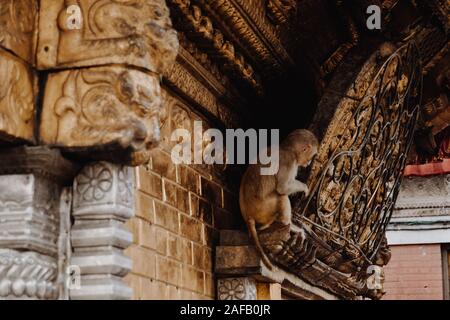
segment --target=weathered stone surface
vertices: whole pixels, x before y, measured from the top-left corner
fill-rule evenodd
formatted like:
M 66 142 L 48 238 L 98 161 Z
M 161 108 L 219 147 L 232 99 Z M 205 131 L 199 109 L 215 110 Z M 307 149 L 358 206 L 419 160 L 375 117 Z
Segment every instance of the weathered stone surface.
M 22 175 L 10 175 L 0 176 L 0 246 L 4 248 L 22 249 L 33 250 L 48 255 L 55 255 L 57 251 L 57 241 L 59 226 L 59 219 L 58 215 L 59 201 L 54 195 L 58 195 L 60 191 L 57 185 L 44 179 L 31 174 L 24 174 Z
M 102 249 L 89 249 L 78 252 L 77 251 L 72 255 L 71 264 L 80 267 L 81 272 L 83 275 L 94 274 L 109 274 L 117 276 L 124 276 L 132 269 L 132 260 L 125 256 L 121 250 L 114 248 L 109 248 L 107 247 Z
M 109 1 L 89 0 L 42 0 L 40 4 L 39 42 L 37 52 L 38 69 L 89 66 L 111 64 L 126 64 L 144 68 L 159 75 L 172 64 L 177 54 L 178 48 L 178 41 L 176 33 L 172 28 L 168 9 L 164 0 Z
M 258 253 L 254 246 L 220 246 L 216 248 L 216 262 L 215 271 L 220 274 L 241 274 L 256 273 L 261 271 L 263 267 L 262 262 Z
M 257 294 L 256 282 L 253 278 L 247 277 L 242 277 L 240 278 L 231 278 L 219 279 L 217 287 L 218 297 L 219 300 L 256 300 Z
M 34 60 L 34 40 L 36 36 L 37 27 L 38 5 L 38 0 L 2 0 L 0 3 L 0 46 L 14 52 L 16 55 L 32 64 Z
M 32 174 L 57 183 L 60 185 L 67 185 L 72 184 L 72 181 L 79 168 L 75 163 L 63 157 L 58 149 L 51 149 L 47 147 L 35 147 L 21 146 L 23 147 L 7 148 L 0 149 L 0 175 L 23 174 Z
M 62 198 L 60 193 L 67 181 L 72 179 L 77 169 L 71 162 L 63 158 L 58 150 L 53 150 L 43 147 L 0 148 L 0 248 L 0 298 L 13 299 L 55 299 L 59 296 L 64 297 L 63 287 L 64 281 L 63 277 L 57 279 L 58 274 L 64 275 L 67 264 L 65 256 L 70 251 L 67 234 L 70 223 L 70 193 L 66 190 Z
M 124 221 L 132 217 L 134 213 L 134 178 L 133 171 L 129 167 L 103 162 L 98 162 L 87 166 L 80 172 L 74 182 L 73 216 L 77 219 L 97 219 L 116 219 Z
M 126 299 L 131 298 L 132 292 L 121 280 L 132 268 L 132 261 L 121 250 L 128 247 L 133 241 L 132 236 L 123 223 L 134 215 L 134 172 L 130 167 L 104 162 L 87 164 L 74 180 L 73 189 L 73 215 L 75 222 L 71 235 L 74 252 L 71 258 L 71 265 L 79 267 L 81 275 L 81 287 L 71 289 L 70 294 L 71 299 Z
M 33 134 L 34 126 L 35 100 L 35 78 L 33 73 L 27 65 L 19 59 L 4 50 L 0 49 L 0 77 L 1 81 L 0 86 L 0 141 L 12 142 L 21 141 L 33 142 L 34 138 Z M 1 19 L 0 21 L 0 44 L 1 42 L 3 29 L 1 27 Z M 3 8 L 0 3 L 0 15 Z
M 115 66 L 84 69 L 79 69 L 55 73 L 49 76 L 46 88 L 40 132 L 40 138 L 43 143 L 82 153 L 101 151 L 126 150 L 126 154 L 139 151 L 145 151 L 158 144 L 160 139 L 160 119 L 161 103 L 159 77 L 123 67 Z M 145 160 L 134 156 L 134 164 L 147 163 L 149 154 Z M 127 158 L 120 153 L 111 157 Z M 93 157 L 102 158 L 101 154 Z
M 32 252 L 22 252 L 6 249 L 0 249 L 0 299 L 55 299 L 57 292 L 55 282 L 57 275 L 57 266 L 56 259 L 43 255 Z
M 77 221 L 71 231 L 72 245 L 78 248 L 97 246 L 112 246 L 125 249 L 132 243 L 133 237 L 122 222 L 114 220 L 101 220 L 97 221 Z
M 251 242 L 249 238 L 248 233 L 238 230 L 221 230 L 220 233 L 220 245 L 223 246 L 245 246 L 250 245 L 250 241 Z
M 113 300 L 130 299 L 132 295 L 132 290 L 123 282 L 121 278 L 109 275 L 93 275 L 89 276 L 83 276 L 81 279 L 81 287 L 78 289 L 74 289 L 70 290 L 70 296 L 72 300 Z

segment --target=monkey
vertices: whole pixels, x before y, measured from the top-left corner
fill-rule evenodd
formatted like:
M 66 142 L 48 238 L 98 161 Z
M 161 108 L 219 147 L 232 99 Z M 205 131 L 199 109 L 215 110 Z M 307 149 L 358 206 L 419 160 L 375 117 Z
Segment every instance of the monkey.
M 318 141 L 312 132 L 304 129 L 297 129 L 288 135 L 286 139 L 281 143 L 278 149 L 279 155 L 279 161 L 278 172 L 273 175 L 261 175 L 261 164 L 250 164 L 243 176 L 240 187 L 239 202 L 242 215 L 247 225 L 250 235 L 258 250 L 264 263 L 269 269 L 273 269 L 273 266 L 264 252 L 260 243 L 257 230 L 261 231 L 267 229 L 275 222 L 279 222 L 284 225 L 290 225 L 291 221 L 291 204 L 288 196 L 302 191 L 308 197 L 309 191 L 307 185 L 295 179 L 299 168 L 309 166 L 313 158 L 317 154 L 318 148 Z M 275 148 L 272 148 L 272 152 L 276 152 Z

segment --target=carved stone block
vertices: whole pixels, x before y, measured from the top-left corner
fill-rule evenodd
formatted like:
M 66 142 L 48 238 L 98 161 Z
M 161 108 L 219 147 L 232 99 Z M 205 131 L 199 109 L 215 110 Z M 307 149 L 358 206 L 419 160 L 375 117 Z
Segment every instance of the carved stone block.
M 29 142 L 33 142 L 34 119 L 35 107 L 35 79 L 34 75 L 28 66 L 19 59 L 4 50 L 0 49 L 0 77 L 1 81 L 0 86 L 0 141 L 13 142 L 24 140 Z M 1 33 L 5 31 L 0 26 L 0 44 L 2 37 Z M 0 3 L 0 13 L 3 8 Z
M 70 291 L 70 296 L 72 300 L 118 300 L 129 299 L 132 295 L 132 289 L 125 284 L 120 277 L 117 277 L 109 275 L 90 275 L 81 277 L 81 288 L 79 289 Z
M 34 60 L 34 41 L 37 29 L 38 4 L 38 0 L 2 0 L 0 3 L 0 46 L 9 50 L 32 65 Z
M 72 228 L 71 232 L 72 246 L 79 248 L 85 248 L 95 246 L 112 246 L 124 249 L 128 247 L 133 241 L 133 235 L 125 226 L 122 222 L 114 220 L 101 220 L 97 221 L 77 221 Z
M 53 196 L 58 195 L 60 191 L 57 185 L 43 178 L 30 174 L 24 174 L 22 175 L 10 175 L 0 176 L 0 247 L 16 249 L 25 249 L 32 250 L 49 255 L 56 255 L 57 251 L 56 243 L 58 238 L 59 220 L 58 216 L 59 200 Z
M 80 267 L 81 272 L 83 275 L 94 274 L 109 274 L 117 276 L 124 276 L 131 271 L 132 266 L 132 262 L 121 250 L 113 248 L 105 248 L 104 250 L 96 249 L 95 252 L 86 251 L 76 252 L 72 255 L 71 264 Z
M 14 250 L 0 249 L 0 299 L 52 299 L 56 297 L 57 292 L 55 282 L 57 275 L 57 266 L 56 259 L 35 253 L 31 252 L 19 252 Z
M 218 295 L 219 300 L 257 300 L 257 291 L 256 282 L 253 278 L 247 277 L 242 277 L 240 278 L 231 278 L 219 279 L 217 287 Z
M 125 221 L 133 216 L 134 212 L 134 206 L 133 189 L 134 177 L 133 170 L 129 167 L 103 162 L 98 162 L 87 166 L 82 170 L 74 181 L 73 216 L 77 219 L 115 219 Z
M 38 69 L 89 66 L 111 64 L 126 64 L 144 68 L 159 75 L 174 61 L 178 50 L 178 41 L 176 33 L 172 28 L 168 9 L 164 0 L 141 0 L 129 1 L 97 0 L 41 0 L 40 5 L 39 41 L 37 52 Z
M 97 150 L 113 150 L 144 151 L 158 144 L 160 139 L 159 120 L 162 104 L 159 80 L 156 76 L 123 67 L 115 66 L 72 70 L 55 73 L 49 76 L 46 88 L 40 132 L 40 138 L 43 143 L 60 147 L 73 151 L 83 152 Z

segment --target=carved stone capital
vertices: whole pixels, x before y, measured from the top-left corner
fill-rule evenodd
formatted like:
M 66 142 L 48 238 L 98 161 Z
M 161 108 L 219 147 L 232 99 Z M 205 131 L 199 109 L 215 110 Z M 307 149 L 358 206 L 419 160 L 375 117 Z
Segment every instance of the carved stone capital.
M 85 166 L 74 181 L 73 216 L 78 219 L 115 219 L 124 221 L 132 217 L 134 213 L 133 183 L 134 179 L 133 171 L 130 167 L 103 162 L 99 162 Z
M 34 134 L 35 94 L 35 76 L 26 63 L 0 48 L 0 77 L 1 81 L 0 86 L 0 142 L 15 142 L 19 141 L 34 142 Z M 2 32 L 7 32 L 2 29 L 0 19 L 0 45 L 2 40 Z M 0 3 L 0 15 L 4 4 Z
M 59 229 L 59 197 L 64 179 L 70 178 L 75 170 L 72 164 L 61 156 L 58 151 L 39 147 L 30 148 L 22 147 L 23 148 L 3 149 L 0 153 L 0 160 L 1 166 L 0 173 L 0 247 L 21 250 L 32 250 L 46 255 L 57 256 L 57 241 Z
M 160 85 L 158 76 L 119 66 L 112 66 L 84 69 L 77 69 L 55 73 L 49 76 L 46 88 L 40 132 L 40 137 L 43 143 L 60 147 L 68 151 L 86 154 L 99 160 L 117 160 L 135 165 L 145 163 L 145 156 L 142 160 L 135 152 L 144 152 L 158 144 L 160 139 L 159 120 L 162 104 Z M 114 155 L 114 150 L 122 150 Z
M 59 247 L 60 217 L 60 195 L 64 184 L 73 177 L 77 167 L 62 157 L 59 151 L 41 147 L 20 147 L 0 150 L 0 214 L 0 268 L 0 298 L 13 299 L 55 299 L 58 293 L 57 284 Z
M 173 62 L 177 54 L 178 46 L 177 34 L 172 27 L 168 9 L 164 0 L 109 1 L 89 0 L 42 0 L 40 6 L 39 41 L 37 51 L 37 63 L 39 69 L 78 67 L 112 64 L 125 64 L 143 68 L 160 75 Z
M 257 300 L 257 286 L 256 282 L 253 278 L 247 277 L 237 277 L 235 278 L 226 278 L 218 280 L 217 291 L 219 300 Z

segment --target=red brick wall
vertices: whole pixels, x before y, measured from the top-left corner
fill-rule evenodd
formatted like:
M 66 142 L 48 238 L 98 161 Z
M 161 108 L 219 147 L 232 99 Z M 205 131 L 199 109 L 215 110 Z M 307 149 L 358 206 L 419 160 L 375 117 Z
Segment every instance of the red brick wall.
M 440 244 L 431 244 L 429 245 L 409 245 L 391 246 L 392 254 L 392 258 L 385 270 L 385 288 L 387 293 L 383 299 L 388 300 L 430 300 L 432 299 L 443 300 L 443 276 L 441 250 Z

